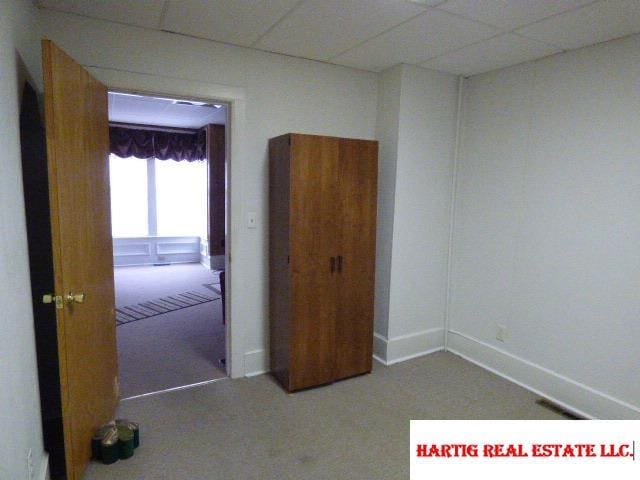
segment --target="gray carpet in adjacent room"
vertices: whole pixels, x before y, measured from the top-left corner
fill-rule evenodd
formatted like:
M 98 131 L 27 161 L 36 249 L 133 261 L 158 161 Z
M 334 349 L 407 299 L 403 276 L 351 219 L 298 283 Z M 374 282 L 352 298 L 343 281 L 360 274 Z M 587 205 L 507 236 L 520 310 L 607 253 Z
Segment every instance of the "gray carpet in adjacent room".
M 138 480 L 210 480 L 217 479 L 250 480 L 320 479 L 391 480 L 409 479 L 409 419 L 564 419 L 561 415 L 537 405 L 535 395 L 520 387 L 449 353 L 436 353 L 388 367 L 375 364 L 373 373 L 294 394 L 286 394 L 268 375 L 236 380 L 225 379 L 213 384 L 121 402 L 118 414 L 141 423 L 142 443 L 133 458 L 107 466 L 93 462 L 88 469 L 87 480 L 132 478 Z
M 151 392 L 214 379 L 226 376 L 218 361 L 225 356 L 225 331 L 222 321 L 221 300 L 209 302 L 118 326 L 117 330 L 120 385 L 120 397 L 124 398 Z M 213 292 L 202 284 L 219 283 L 218 275 L 198 264 L 179 264 L 169 266 L 119 267 L 115 269 L 116 307 L 135 304 L 188 291 L 194 291 L 211 296 Z

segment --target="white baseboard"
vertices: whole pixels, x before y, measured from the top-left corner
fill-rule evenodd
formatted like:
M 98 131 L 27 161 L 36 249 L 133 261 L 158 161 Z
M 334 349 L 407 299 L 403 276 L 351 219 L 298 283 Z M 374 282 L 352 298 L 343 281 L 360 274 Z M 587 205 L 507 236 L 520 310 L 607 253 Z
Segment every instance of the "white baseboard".
M 48 461 L 49 457 L 48 453 L 44 452 L 42 456 L 40 470 L 36 477 L 37 480 L 50 480 L 49 465 Z
M 211 258 L 210 256 L 201 254 L 200 257 L 200 264 L 204 266 L 205 268 L 210 269 L 211 269 Z
M 387 363 L 381 358 L 374 353 L 372 356 L 374 360 L 382 364 L 383 365 L 387 366 Z
M 390 365 L 428 354 L 444 349 L 444 330 L 441 328 L 436 328 L 410 334 L 396 337 L 388 339 L 378 333 L 374 333 L 374 358 L 385 365 Z
M 148 236 L 144 237 L 121 237 L 113 239 L 114 266 L 129 266 L 161 264 L 194 263 L 201 261 L 200 248 L 200 237 L 195 236 L 179 237 Z
M 244 353 L 244 368 L 246 377 L 250 377 L 259 375 L 269 371 L 269 359 L 265 349 L 259 349 Z
M 558 373 L 523 359 L 459 332 L 449 331 L 448 336 L 448 350 L 488 370 L 554 402 L 570 411 L 587 418 L 602 419 L 640 419 L 640 408 L 622 401 L 602 392 L 568 378 Z
M 386 366 L 387 346 L 387 339 L 382 335 L 374 331 L 373 338 L 373 358 Z
M 225 267 L 225 255 L 220 255 L 210 256 L 201 254 L 200 258 L 200 262 L 205 268 L 213 270 L 223 270 Z

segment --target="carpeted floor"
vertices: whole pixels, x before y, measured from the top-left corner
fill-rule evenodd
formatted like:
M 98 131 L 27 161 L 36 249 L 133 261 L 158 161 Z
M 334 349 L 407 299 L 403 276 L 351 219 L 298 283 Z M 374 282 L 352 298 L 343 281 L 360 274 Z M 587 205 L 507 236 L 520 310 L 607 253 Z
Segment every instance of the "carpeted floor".
M 225 331 L 222 322 L 221 300 L 213 301 L 121 325 L 117 329 L 120 384 L 120 394 L 123 398 L 218 378 L 227 376 L 219 362 L 225 355 Z M 218 276 L 199 264 L 179 264 L 167 266 L 133 267 L 119 267 L 115 269 L 116 307 L 137 304 L 151 300 L 188 291 L 194 291 L 210 297 L 213 292 L 203 284 L 219 283 Z
M 436 353 L 387 367 L 374 363 L 374 373 L 293 394 L 286 394 L 268 375 L 236 380 L 226 379 L 204 386 L 124 401 L 119 408 L 119 415 L 141 422 L 141 444 L 133 458 L 107 466 L 92 462 L 86 476 L 87 480 L 134 478 L 138 480 L 205 480 L 214 479 L 273 480 L 300 479 L 403 480 L 409 478 L 409 419 L 564 419 L 560 415 L 536 404 L 537 397 L 530 392 L 450 353 Z
M 141 303 L 116 308 L 116 324 L 120 325 L 170 312 L 220 299 L 220 293 L 216 297 L 206 296 L 200 292 L 191 291 L 177 294 L 176 294 L 146 301 Z M 205 285 L 209 289 L 209 285 Z

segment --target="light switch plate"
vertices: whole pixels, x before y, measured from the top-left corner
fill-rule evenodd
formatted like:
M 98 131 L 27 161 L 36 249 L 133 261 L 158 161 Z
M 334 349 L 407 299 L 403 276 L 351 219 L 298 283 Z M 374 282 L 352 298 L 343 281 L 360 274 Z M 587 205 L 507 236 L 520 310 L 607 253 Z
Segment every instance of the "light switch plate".
M 257 216 L 256 212 L 249 212 L 247 215 L 247 228 L 252 229 L 256 228 L 257 224 Z

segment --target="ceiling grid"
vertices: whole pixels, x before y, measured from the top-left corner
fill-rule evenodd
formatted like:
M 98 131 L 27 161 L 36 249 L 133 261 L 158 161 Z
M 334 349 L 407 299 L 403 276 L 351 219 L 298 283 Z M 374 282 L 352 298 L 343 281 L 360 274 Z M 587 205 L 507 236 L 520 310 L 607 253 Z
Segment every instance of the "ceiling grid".
M 160 30 L 292 56 L 372 71 L 381 71 L 399 63 L 408 63 L 456 74 L 469 76 L 640 32 L 640 0 L 244 0 L 139 0 L 135 2 L 112 0 L 36 0 L 38 6 L 94 18 Z

